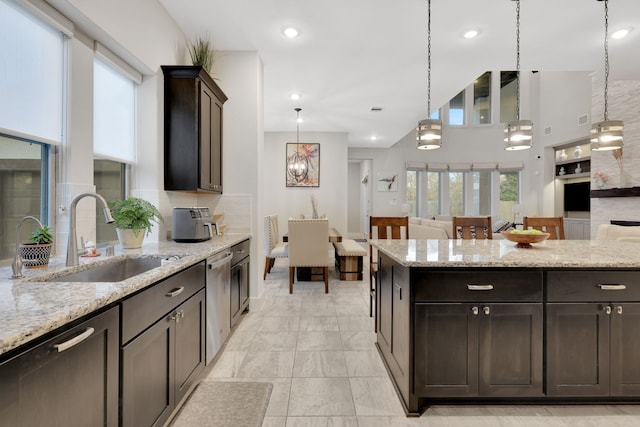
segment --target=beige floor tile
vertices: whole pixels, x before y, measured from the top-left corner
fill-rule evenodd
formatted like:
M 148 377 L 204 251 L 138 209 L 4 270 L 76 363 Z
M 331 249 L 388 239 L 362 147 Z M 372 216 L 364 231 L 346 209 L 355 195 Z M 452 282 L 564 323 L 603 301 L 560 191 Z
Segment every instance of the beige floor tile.
M 244 378 L 256 378 L 279 377 L 291 377 L 293 369 L 294 351 L 262 351 L 260 352 L 248 352 L 237 374 L 237 377 Z
M 350 350 L 358 350 L 377 351 L 375 345 L 376 340 L 376 336 L 372 328 L 372 330 L 368 332 L 364 331 L 340 331 L 343 346 L 345 351 Z
M 362 304 L 340 304 L 335 306 L 336 315 L 341 316 L 369 316 L 369 312 L 368 307 Z
M 298 333 L 296 331 L 290 332 L 284 331 L 286 332 L 257 332 L 249 348 L 250 352 L 269 351 L 293 351 L 296 347 Z
M 347 377 L 347 368 L 343 351 L 299 351 L 295 353 L 293 373 L 293 377 Z
M 292 378 L 291 390 L 289 404 L 288 416 L 355 416 L 355 410 L 351 394 L 351 390 L 349 379 L 345 378 Z
M 239 351 L 248 350 L 252 342 L 256 335 L 256 331 L 245 331 L 241 330 L 239 331 L 235 331 L 229 338 L 226 343 L 223 351 Z
M 338 316 L 338 320 L 340 331 L 374 331 L 374 319 L 367 316 Z
M 300 318 L 299 329 L 301 331 L 339 331 L 338 320 L 336 316 L 306 316 L 302 315 Z
M 349 378 L 350 382 L 357 416 L 403 416 L 404 412 L 389 378 L 377 378 L 369 377 L 367 378 Z
M 278 417 L 266 416 L 263 420 L 262 427 L 286 427 L 287 421 L 287 417 Z
M 257 331 L 264 332 L 298 331 L 299 325 L 300 320 L 299 316 L 263 316 L 260 320 L 257 326 Z
M 208 376 L 212 378 L 229 378 L 236 377 L 241 366 L 247 354 L 247 351 L 229 351 L 225 350 L 219 357 Z
M 377 351 L 345 351 L 344 354 L 349 378 L 350 377 L 387 377 L 387 373 L 380 356 Z
M 300 331 L 298 334 L 297 351 L 320 351 L 343 350 L 343 346 L 340 332 L 308 332 Z
M 324 417 L 319 416 L 315 417 L 289 417 L 287 423 L 286 427 L 359 427 L 358 422 L 356 417 L 345 416 L 335 417 Z

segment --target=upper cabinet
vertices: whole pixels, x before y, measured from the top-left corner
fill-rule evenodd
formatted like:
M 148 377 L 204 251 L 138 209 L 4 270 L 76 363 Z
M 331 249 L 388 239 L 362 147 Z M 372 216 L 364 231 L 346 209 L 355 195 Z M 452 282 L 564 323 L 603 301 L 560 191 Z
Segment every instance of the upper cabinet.
M 164 189 L 172 191 L 201 191 L 222 193 L 222 126 L 223 104 L 228 98 L 204 69 L 198 66 L 162 66 L 164 77 Z
M 555 174 L 556 178 L 567 178 L 590 177 L 590 144 L 589 139 L 563 145 L 555 148 Z

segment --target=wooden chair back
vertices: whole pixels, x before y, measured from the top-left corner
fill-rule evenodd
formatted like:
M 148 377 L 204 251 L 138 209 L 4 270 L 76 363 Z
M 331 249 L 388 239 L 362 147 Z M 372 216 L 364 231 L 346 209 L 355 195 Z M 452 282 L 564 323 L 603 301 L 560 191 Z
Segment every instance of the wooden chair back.
M 478 217 L 464 216 L 462 217 L 453 217 L 453 234 L 454 238 L 469 239 L 476 239 L 480 240 L 487 239 L 492 239 L 492 225 L 491 216 L 484 216 Z
M 371 216 L 369 219 L 369 239 L 408 239 L 408 217 L 377 217 Z M 370 244 L 370 263 L 374 263 L 378 262 L 374 258 L 374 248 Z
M 565 237 L 563 221 L 563 217 L 523 217 L 523 230 L 532 229 L 536 229 L 550 234 L 549 240 L 564 240 Z

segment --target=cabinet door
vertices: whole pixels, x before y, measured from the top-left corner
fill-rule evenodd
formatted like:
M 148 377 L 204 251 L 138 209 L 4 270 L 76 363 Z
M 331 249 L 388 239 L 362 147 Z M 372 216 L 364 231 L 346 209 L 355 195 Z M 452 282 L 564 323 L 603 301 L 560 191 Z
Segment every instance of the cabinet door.
M 389 258 L 383 256 L 379 256 L 377 277 L 376 284 L 376 294 L 379 301 L 378 306 L 379 310 L 378 315 L 378 345 L 386 352 L 391 353 L 392 333 L 393 318 L 392 317 L 393 295 L 392 270 L 392 263 Z
M 0 424 L 10 426 L 118 426 L 118 308 L 114 308 L 76 326 L 0 365 Z
M 541 304 L 480 304 L 479 327 L 479 394 L 484 397 L 516 397 L 543 396 L 543 309 Z
M 409 386 L 410 344 L 410 314 L 409 269 L 395 264 L 392 267 L 393 282 L 392 305 L 392 316 L 391 355 L 396 364 L 389 364 L 401 392 L 405 399 L 405 401 L 409 399 L 410 390 Z
M 477 396 L 478 390 L 478 322 L 477 305 L 463 304 L 439 304 L 415 303 L 415 371 L 414 394 L 419 397 L 464 397 Z
M 201 82 L 200 95 L 200 187 L 209 190 L 218 192 L 222 192 L 222 127 L 222 103 L 219 102 L 212 90 L 203 82 Z
M 612 396 L 640 396 L 640 353 L 640 303 L 613 303 L 612 308 L 611 320 L 610 369 L 611 377 L 610 392 Z
M 546 321 L 547 343 L 546 351 L 547 367 L 547 396 L 609 396 L 609 316 L 606 309 L 609 305 L 593 303 L 566 304 L 562 303 L 548 303 L 547 308 Z
M 171 318 L 173 314 L 160 320 L 128 344 L 122 350 L 122 427 L 136 427 L 163 426 L 175 406 L 175 366 L 173 362 L 174 334 L 175 322 Z
M 180 402 L 193 384 L 199 377 L 205 365 L 205 291 L 202 290 L 176 309 L 177 316 L 175 326 L 175 368 L 176 402 Z

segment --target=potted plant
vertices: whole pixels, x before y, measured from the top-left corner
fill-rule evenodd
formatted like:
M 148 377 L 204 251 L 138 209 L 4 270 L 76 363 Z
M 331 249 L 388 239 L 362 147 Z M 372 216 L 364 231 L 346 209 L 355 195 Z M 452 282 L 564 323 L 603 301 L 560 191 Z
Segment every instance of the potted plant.
M 21 257 L 26 268 L 43 268 L 48 266 L 53 242 L 53 237 L 51 233 L 51 229 L 47 226 L 42 226 L 32 232 L 29 239 L 32 243 L 27 243 L 20 245 Z
M 145 234 L 149 233 L 153 226 L 153 221 L 157 224 L 163 222 L 163 218 L 158 209 L 151 203 L 143 199 L 135 197 L 128 197 L 126 200 L 120 200 L 110 201 L 109 206 L 111 210 L 119 241 L 123 249 L 132 249 L 141 247 Z
M 211 69 L 215 58 L 215 53 L 212 42 L 207 37 L 197 36 L 193 42 L 188 42 L 188 47 L 189 53 L 193 66 L 201 66 L 209 73 L 211 73 Z

